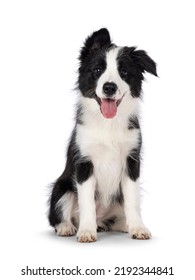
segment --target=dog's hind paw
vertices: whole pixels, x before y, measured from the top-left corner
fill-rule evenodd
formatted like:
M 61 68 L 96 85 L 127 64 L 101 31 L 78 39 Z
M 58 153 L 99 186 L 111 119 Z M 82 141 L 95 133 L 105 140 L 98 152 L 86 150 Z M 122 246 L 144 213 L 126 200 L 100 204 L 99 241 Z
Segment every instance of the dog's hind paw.
M 58 236 L 72 236 L 76 234 L 76 229 L 74 225 L 70 223 L 66 222 L 63 222 L 55 226 L 55 229 Z

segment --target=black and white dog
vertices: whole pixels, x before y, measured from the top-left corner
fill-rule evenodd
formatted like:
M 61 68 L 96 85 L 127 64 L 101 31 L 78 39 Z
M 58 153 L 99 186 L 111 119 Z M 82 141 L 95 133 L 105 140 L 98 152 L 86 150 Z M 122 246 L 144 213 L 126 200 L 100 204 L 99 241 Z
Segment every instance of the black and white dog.
M 95 32 L 87 38 L 81 50 L 79 58 L 80 62 L 78 82 L 78 87 L 80 94 L 77 108 L 76 121 L 67 152 L 67 160 L 65 169 L 54 185 L 50 200 L 49 221 L 51 226 L 55 227 L 57 234 L 63 236 L 70 236 L 77 233 L 78 242 L 92 242 L 97 240 L 97 231 L 109 230 L 127 232 L 135 239 L 149 239 L 152 235 L 142 222 L 140 210 L 139 188 L 141 136 L 139 121 L 139 99 L 145 71 L 157 76 L 155 62 L 142 50 L 138 50 L 134 47 L 118 47 L 111 42 L 108 30 L 104 28 Z

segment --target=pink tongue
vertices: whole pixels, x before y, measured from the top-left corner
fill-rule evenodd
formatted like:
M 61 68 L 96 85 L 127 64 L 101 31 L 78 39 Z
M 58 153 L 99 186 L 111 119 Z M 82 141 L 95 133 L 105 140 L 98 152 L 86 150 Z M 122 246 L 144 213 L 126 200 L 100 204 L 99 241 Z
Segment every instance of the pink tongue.
M 116 115 L 117 111 L 117 107 L 116 100 L 108 99 L 102 99 L 101 102 L 101 111 L 104 117 L 107 118 L 112 118 Z

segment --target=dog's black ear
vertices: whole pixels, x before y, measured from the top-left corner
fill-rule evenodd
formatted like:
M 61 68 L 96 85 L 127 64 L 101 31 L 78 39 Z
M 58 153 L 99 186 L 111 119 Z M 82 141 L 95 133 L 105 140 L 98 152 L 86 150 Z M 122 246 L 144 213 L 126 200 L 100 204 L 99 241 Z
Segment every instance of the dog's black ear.
M 111 44 L 110 34 L 106 28 L 103 28 L 95 32 L 90 36 L 87 38 L 84 44 L 84 45 L 81 50 L 79 59 L 82 60 L 86 57 L 87 57 L 90 52 L 97 49 L 105 48 L 109 47 Z
M 138 65 L 142 72 L 142 73 L 146 71 L 147 72 L 156 76 L 158 76 L 157 73 L 156 64 L 148 55 L 144 50 L 136 50 L 136 48 L 134 47 L 132 47 L 131 56 L 135 64 Z

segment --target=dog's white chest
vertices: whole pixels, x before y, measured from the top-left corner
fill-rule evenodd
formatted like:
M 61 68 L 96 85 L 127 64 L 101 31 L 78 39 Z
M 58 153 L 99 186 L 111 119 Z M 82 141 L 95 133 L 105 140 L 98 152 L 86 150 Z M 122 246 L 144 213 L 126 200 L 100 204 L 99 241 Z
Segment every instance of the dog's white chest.
M 126 154 L 121 144 L 114 144 L 110 143 L 110 145 L 100 144 L 93 148 L 94 152 L 90 155 L 94 166 L 94 173 L 97 180 L 97 189 L 100 195 L 101 200 L 102 200 L 104 205 L 107 206 L 112 198 L 112 197 L 117 191 L 119 187 L 123 174 L 125 170 L 125 165 L 126 159 L 125 154 Z
M 105 125 L 97 126 L 85 125 L 79 125 L 77 128 L 77 143 L 81 152 L 82 156 L 89 158 L 92 162 L 94 167 L 94 173 L 97 183 L 97 190 L 104 205 L 108 206 L 113 195 L 117 193 L 123 175 L 125 171 L 126 165 L 126 159 L 130 151 L 137 145 L 138 135 L 138 131 L 134 130 L 130 131 L 129 130 L 116 125 L 109 125 Z

